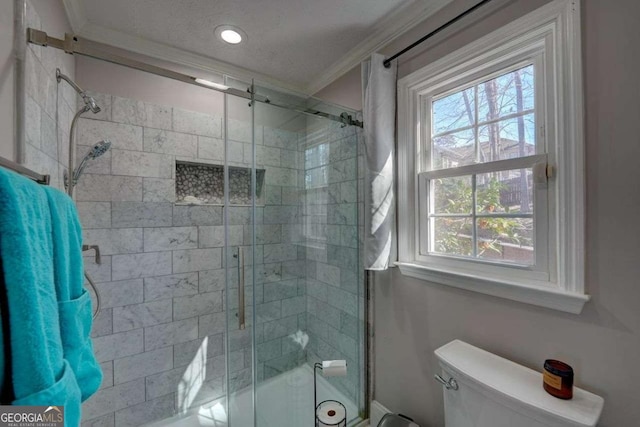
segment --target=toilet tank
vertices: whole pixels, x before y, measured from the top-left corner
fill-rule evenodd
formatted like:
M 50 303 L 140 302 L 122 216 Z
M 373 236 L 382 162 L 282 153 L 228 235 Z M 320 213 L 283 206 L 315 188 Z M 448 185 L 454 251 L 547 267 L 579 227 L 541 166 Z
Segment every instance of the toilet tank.
M 542 386 L 542 374 L 456 339 L 434 351 L 442 369 L 441 377 L 447 380 L 453 378 L 457 385 L 448 389 L 444 388 L 445 427 L 596 427 L 605 400 L 594 394 L 574 387 L 573 400 L 560 400 L 545 392 Z

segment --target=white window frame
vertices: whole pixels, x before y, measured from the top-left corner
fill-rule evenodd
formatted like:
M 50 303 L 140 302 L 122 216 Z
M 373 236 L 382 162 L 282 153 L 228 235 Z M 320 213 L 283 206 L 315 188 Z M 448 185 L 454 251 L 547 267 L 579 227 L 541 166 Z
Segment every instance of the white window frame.
M 429 281 L 572 313 L 579 313 L 589 298 L 584 289 L 584 262 L 585 186 L 581 43 L 580 38 L 580 0 L 555 0 L 449 55 L 401 79 L 398 83 L 398 265 L 403 274 Z M 425 114 L 431 95 L 457 87 L 466 80 L 470 83 L 493 72 L 536 61 L 536 72 L 545 69 L 543 77 L 536 75 L 536 156 L 547 163 L 549 171 L 553 171 L 546 188 L 536 190 L 536 208 L 548 209 L 548 224 L 543 221 L 541 229 L 546 235 L 536 237 L 536 259 L 542 261 L 532 268 L 513 267 L 469 260 L 462 260 L 425 254 L 420 248 L 424 238 L 425 197 L 419 197 L 429 173 L 425 165 L 425 144 L 430 144 L 430 114 Z M 503 161 L 510 169 L 523 159 L 507 159 Z M 540 203 L 541 193 L 549 204 Z

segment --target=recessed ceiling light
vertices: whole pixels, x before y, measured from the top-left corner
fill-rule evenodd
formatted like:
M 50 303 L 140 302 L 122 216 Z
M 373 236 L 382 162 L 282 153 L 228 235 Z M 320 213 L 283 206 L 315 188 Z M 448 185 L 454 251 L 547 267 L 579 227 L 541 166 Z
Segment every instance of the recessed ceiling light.
M 228 25 L 223 25 L 216 28 L 216 34 L 220 39 L 229 44 L 235 45 L 240 43 L 246 39 L 246 34 L 240 29 L 234 26 Z
M 237 44 L 241 42 L 242 38 L 241 34 L 234 30 L 232 30 L 228 29 L 221 32 L 221 38 L 228 43 L 233 44 Z

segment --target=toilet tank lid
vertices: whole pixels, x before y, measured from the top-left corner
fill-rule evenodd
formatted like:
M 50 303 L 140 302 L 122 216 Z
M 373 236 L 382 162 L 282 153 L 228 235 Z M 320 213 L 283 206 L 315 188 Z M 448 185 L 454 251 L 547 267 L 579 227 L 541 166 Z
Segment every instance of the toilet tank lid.
M 534 409 L 565 423 L 581 426 L 592 427 L 596 425 L 602 411 L 604 403 L 603 398 L 574 386 L 573 399 L 569 400 L 558 399 L 548 394 L 542 387 L 542 374 L 513 362 L 459 340 L 455 340 L 435 350 L 435 354 L 442 363 L 460 377 L 456 378 L 459 382 L 469 381 L 476 382 L 481 386 Z

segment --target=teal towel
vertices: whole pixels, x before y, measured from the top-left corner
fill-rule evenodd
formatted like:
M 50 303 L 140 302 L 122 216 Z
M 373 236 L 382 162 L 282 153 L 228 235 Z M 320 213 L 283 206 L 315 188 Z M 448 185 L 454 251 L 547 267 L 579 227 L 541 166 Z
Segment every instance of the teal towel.
M 82 232 L 75 204 L 70 197 L 55 188 L 43 188 L 47 194 L 51 213 L 53 236 L 53 255 L 55 284 L 58 300 L 61 339 L 65 358 L 74 372 L 81 392 L 82 401 L 86 400 L 99 389 L 102 379 L 101 368 L 95 358 L 90 335 L 92 324 L 92 310 L 90 297 L 84 286 L 83 262 L 81 249 L 82 243 Z
M 58 312 L 58 302 L 54 281 L 52 226 L 47 194 L 41 186 L 12 172 L 0 169 L 0 255 L 2 259 L 3 278 L 9 310 L 10 340 L 11 350 L 5 348 L 3 357 L 11 357 L 14 404 L 31 405 L 65 405 L 66 425 L 77 426 L 80 422 L 80 393 L 74 373 L 64 359 Z

